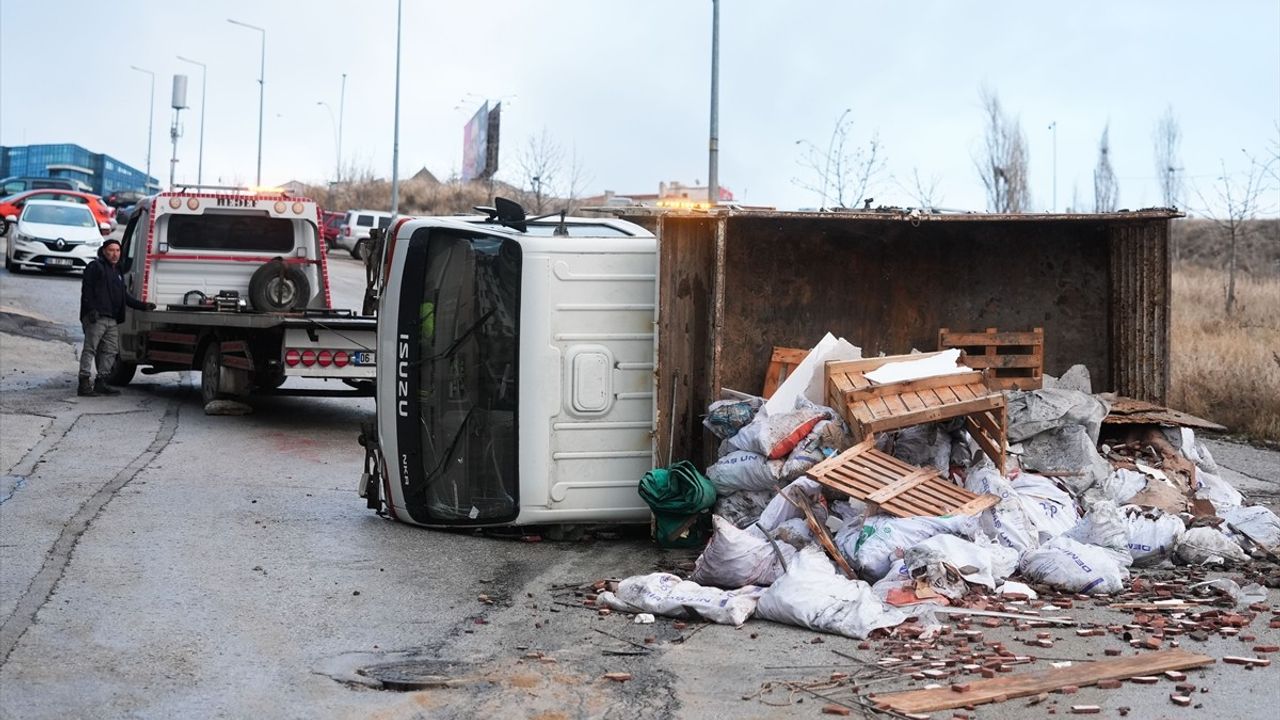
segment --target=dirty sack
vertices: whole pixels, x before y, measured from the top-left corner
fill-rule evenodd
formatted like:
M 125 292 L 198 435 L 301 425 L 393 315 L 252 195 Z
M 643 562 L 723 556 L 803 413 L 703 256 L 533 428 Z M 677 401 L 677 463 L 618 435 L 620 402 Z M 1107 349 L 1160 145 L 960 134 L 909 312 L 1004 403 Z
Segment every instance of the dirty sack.
M 1196 565 L 1240 563 L 1247 562 L 1249 558 L 1239 545 L 1216 528 L 1208 527 L 1196 527 L 1186 531 L 1179 540 L 1175 549 L 1175 556 L 1186 564 Z
M 906 463 L 920 467 L 930 466 L 945 474 L 951 464 L 954 439 L 951 430 L 955 427 L 956 423 L 931 423 L 909 427 L 900 430 L 877 435 L 877 448 Z M 960 419 L 957 423 L 962 426 L 964 420 Z
M 871 581 L 877 580 L 887 574 L 894 560 L 903 557 L 906 549 L 938 534 L 952 534 L 972 539 L 977 529 L 977 519 L 968 516 L 922 517 L 901 518 L 884 515 L 876 515 L 867 518 L 856 533 L 846 525 L 838 531 L 834 542 L 839 550 L 851 563 L 860 576 Z
M 903 559 L 909 574 L 914 578 L 924 577 L 935 592 L 957 601 L 968 592 L 968 584 L 981 585 L 992 590 L 1017 568 L 1017 552 L 997 544 L 983 545 L 949 534 L 940 534 L 926 539 L 905 549 Z
M 1271 510 L 1262 506 L 1250 506 L 1232 509 L 1220 514 L 1227 524 L 1223 529 L 1229 537 L 1243 539 L 1245 547 L 1251 542 L 1268 549 L 1280 548 L 1280 518 Z
M 981 530 L 1003 545 L 1021 553 L 1039 546 L 1043 542 L 1069 531 L 1079 519 L 1074 503 L 1069 495 L 1048 478 L 1030 473 L 1018 473 L 1011 480 L 1004 477 L 988 464 L 970 470 L 965 479 L 964 487 L 975 494 L 992 494 L 1002 499 L 997 504 L 979 514 L 978 519 Z
M 1022 442 L 1047 431 L 1073 426 L 1084 427 L 1091 442 L 1096 446 L 1102 422 L 1110 410 L 1110 405 L 1096 396 L 1064 388 L 1052 388 L 1029 391 L 1013 391 L 1006 393 L 1008 426 L 1007 435 L 1009 443 Z
M 1085 544 L 1066 536 L 1060 536 L 1023 555 L 1019 567 L 1024 578 L 1070 592 L 1090 594 L 1111 594 L 1123 590 L 1125 580 L 1129 577 L 1128 569 L 1117 560 L 1115 554 L 1103 548 Z
M 770 460 L 760 454 L 745 450 L 736 450 L 721 457 L 707 469 L 706 475 L 715 487 L 718 494 L 729 494 L 741 491 L 760 491 L 771 490 L 779 484 L 784 464 L 782 460 Z
M 653 513 L 653 537 L 659 546 L 674 548 L 700 546 L 706 539 L 708 523 L 704 522 L 705 512 L 716 502 L 715 487 L 689 461 L 680 461 L 668 468 L 657 468 L 649 471 L 641 479 L 638 490 L 640 496 L 650 507 Z
M 886 605 L 873 593 L 868 583 L 855 579 L 849 579 L 840 574 L 819 546 L 810 546 L 798 554 L 786 573 L 760 595 L 757 613 L 760 617 L 777 622 L 863 640 L 875 629 L 897 626 L 906 620 L 908 615 L 902 611 Z
M 1098 452 L 1096 440 L 1091 437 L 1087 428 L 1080 425 L 1066 425 L 1041 432 L 1021 442 L 1022 453 L 1019 457 L 1020 466 L 1042 475 L 1060 477 L 1073 495 L 1080 495 L 1094 485 L 1105 481 L 1111 473 L 1112 466 Z
M 784 567 L 777 557 L 780 552 L 784 561 L 789 561 L 797 551 L 789 544 L 775 541 L 779 549 L 776 553 L 762 530 L 754 526 L 741 530 L 720 516 L 712 516 L 713 532 L 710 542 L 696 561 L 694 569 L 688 579 L 695 583 L 733 589 L 751 585 L 770 585 L 783 573 Z
M 742 491 L 729 494 L 719 494 L 712 512 L 731 522 L 738 528 L 745 528 L 752 525 L 760 518 L 761 514 L 775 494 L 771 489 L 762 491 Z
M 792 450 L 787 456 L 781 468 L 781 480 L 786 483 L 802 475 L 818 463 L 849 448 L 852 444 L 851 436 L 845 421 L 833 412 L 829 412 L 827 419 L 820 420 L 813 428 Z
M 773 460 L 786 458 L 820 421 L 834 419 L 839 416 L 830 408 L 815 404 L 802 397 L 796 400 L 794 407 L 786 412 L 770 414 L 758 413 L 751 422 L 734 435 L 724 440 L 717 453 L 722 457 L 736 450 L 748 451 Z
M 753 420 L 765 401 L 761 397 L 747 396 L 740 398 L 732 398 L 715 401 L 709 406 L 708 411 L 702 424 L 721 440 L 731 437 Z
M 1114 502 L 1103 500 L 1094 504 L 1071 530 L 1065 536 L 1082 543 L 1100 548 L 1111 554 L 1117 563 L 1127 568 L 1133 561 L 1128 546 L 1128 526 L 1126 516 Z
M 762 587 L 750 586 L 728 591 L 703 586 L 668 573 L 654 573 L 646 575 L 629 577 L 620 582 L 616 593 L 603 591 L 598 594 L 597 602 L 616 610 L 635 613 L 644 612 L 679 618 L 700 618 L 719 624 L 741 626 L 755 611 Z
M 808 477 L 800 477 L 788 485 L 779 493 L 774 496 L 761 514 L 759 521 L 764 530 L 772 532 L 785 522 L 792 519 L 804 519 L 804 513 L 783 495 L 795 497 L 795 493 L 802 493 L 812 501 L 816 521 L 825 524 L 828 514 L 825 506 L 820 503 L 822 486 Z
M 1086 507 L 1099 500 L 1108 500 L 1120 505 L 1127 503 L 1147 486 L 1148 478 L 1144 473 L 1126 468 L 1113 468 L 1112 472 L 1106 479 L 1090 488 L 1084 494 L 1082 500 Z
M 1185 523 L 1176 515 L 1169 514 L 1157 509 L 1149 510 L 1133 505 L 1120 508 L 1125 512 L 1128 547 L 1135 566 L 1143 567 L 1155 565 L 1171 557 L 1178 542 L 1185 530 Z

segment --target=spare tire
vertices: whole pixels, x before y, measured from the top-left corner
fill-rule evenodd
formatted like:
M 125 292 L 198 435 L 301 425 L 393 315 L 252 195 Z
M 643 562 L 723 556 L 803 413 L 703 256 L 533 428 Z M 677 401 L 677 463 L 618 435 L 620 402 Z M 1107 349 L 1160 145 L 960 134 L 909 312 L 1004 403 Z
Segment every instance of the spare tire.
M 305 309 L 311 294 L 309 282 L 305 274 L 298 266 L 286 264 L 282 259 L 276 258 L 258 268 L 251 277 L 249 285 L 249 298 L 253 308 L 261 312 L 283 312 Z

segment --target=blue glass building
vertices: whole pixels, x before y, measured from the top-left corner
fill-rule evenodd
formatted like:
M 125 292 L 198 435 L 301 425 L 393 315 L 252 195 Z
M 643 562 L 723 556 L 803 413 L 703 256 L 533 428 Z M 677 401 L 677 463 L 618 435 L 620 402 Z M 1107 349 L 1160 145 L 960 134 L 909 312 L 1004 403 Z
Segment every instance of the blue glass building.
M 14 176 L 37 177 L 61 177 L 76 180 L 88 187 L 90 192 L 101 195 L 120 190 L 136 190 L 159 191 L 159 182 L 153 177 L 148 180 L 144 172 L 102 153 L 94 153 L 76 144 L 42 144 L 21 146 L 0 146 L 0 179 Z

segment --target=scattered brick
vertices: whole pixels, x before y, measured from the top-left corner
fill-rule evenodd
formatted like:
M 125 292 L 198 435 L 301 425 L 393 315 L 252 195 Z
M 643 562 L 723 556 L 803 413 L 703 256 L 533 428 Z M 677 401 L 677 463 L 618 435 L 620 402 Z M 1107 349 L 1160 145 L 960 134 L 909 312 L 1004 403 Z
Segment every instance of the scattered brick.
M 1097 683 L 1097 687 L 1104 689 L 1116 689 L 1122 686 L 1121 680 L 1115 679 L 1109 679 L 1107 680 L 1102 680 Z
M 1253 652 L 1263 654 L 1268 654 L 1280 652 L 1280 646 L 1274 645 L 1259 645 L 1252 648 Z
M 631 680 L 633 676 L 629 673 L 623 672 L 610 672 L 604 674 L 602 678 L 616 682 L 625 682 Z
M 1096 705 L 1073 705 L 1070 711 L 1074 714 L 1099 714 L 1101 711 L 1101 707 Z
M 1155 684 L 1159 682 L 1159 678 L 1155 676 L 1136 676 L 1129 678 L 1130 682 L 1138 684 Z
M 1185 695 L 1171 694 L 1169 699 L 1175 704 L 1184 707 L 1191 705 L 1191 698 Z
M 1186 679 L 1185 673 L 1178 671 L 1170 670 L 1163 673 L 1168 679 L 1178 682 L 1182 681 Z
M 1122 654 L 1122 650 L 1117 648 L 1108 648 L 1103 651 L 1106 656 L 1118 656 Z
M 851 714 L 851 710 L 848 708 L 843 706 L 832 704 L 828 704 L 822 707 L 821 712 L 826 715 L 847 716 Z

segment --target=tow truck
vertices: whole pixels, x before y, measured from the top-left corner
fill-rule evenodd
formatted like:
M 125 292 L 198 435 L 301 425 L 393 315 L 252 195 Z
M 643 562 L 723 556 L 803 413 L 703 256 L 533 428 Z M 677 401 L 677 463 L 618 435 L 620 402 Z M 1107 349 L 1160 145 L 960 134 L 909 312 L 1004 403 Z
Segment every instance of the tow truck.
M 201 185 L 157 194 L 142 200 L 123 233 L 121 265 L 129 292 L 143 301 L 157 304 L 155 311 L 130 311 L 119 328 L 120 356 L 107 381 L 115 386 L 128 384 L 140 367 L 143 373 L 200 370 L 202 401 L 243 397 L 253 392 L 274 390 L 291 378 L 315 378 L 343 382 L 342 394 L 372 394 L 376 363 L 376 318 L 332 307 L 327 262 L 319 208 L 313 200 L 278 191 Z

